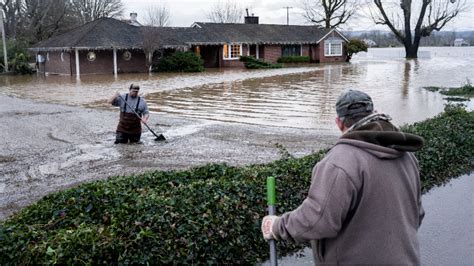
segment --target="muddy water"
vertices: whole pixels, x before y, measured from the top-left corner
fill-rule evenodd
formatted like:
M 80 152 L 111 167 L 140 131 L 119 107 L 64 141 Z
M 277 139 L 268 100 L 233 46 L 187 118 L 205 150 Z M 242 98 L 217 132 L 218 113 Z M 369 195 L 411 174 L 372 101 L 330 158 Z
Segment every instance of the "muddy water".
M 434 116 L 442 110 L 445 100 L 438 94 L 421 89 L 422 86 L 459 86 L 468 78 L 474 82 L 474 48 L 431 48 L 431 56 L 407 62 L 397 55 L 400 49 L 379 49 L 357 57 L 349 64 L 315 64 L 292 68 L 248 71 L 243 69 L 213 70 L 194 74 L 154 74 L 94 75 L 77 77 L 63 76 L 0 76 L 0 140 L 0 219 L 48 193 L 83 182 L 111 176 L 149 170 L 185 168 L 210 162 L 224 162 L 236 165 L 267 162 L 279 158 L 280 152 L 275 144 L 282 144 L 292 155 L 301 156 L 330 145 L 336 140 L 338 133 L 333 123 L 335 98 L 343 90 L 351 86 L 372 94 L 377 109 L 393 116 L 396 124 L 409 123 Z M 144 131 L 143 145 L 116 146 L 112 144 L 118 115 L 117 110 L 107 105 L 106 100 L 116 91 L 126 91 L 130 83 L 139 83 L 152 111 L 150 124 L 157 132 L 163 132 L 169 141 L 164 143 L 154 143 L 151 133 Z

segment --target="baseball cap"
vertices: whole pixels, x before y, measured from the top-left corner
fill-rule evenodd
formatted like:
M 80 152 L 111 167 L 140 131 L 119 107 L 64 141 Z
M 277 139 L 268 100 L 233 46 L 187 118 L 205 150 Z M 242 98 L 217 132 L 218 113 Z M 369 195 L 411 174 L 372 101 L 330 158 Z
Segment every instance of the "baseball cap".
M 129 90 L 135 89 L 138 90 L 141 88 L 137 85 L 131 84 Z
M 371 97 L 367 94 L 363 92 L 356 90 L 348 90 L 339 96 L 336 105 L 336 110 L 338 117 L 351 117 L 370 114 L 373 110 L 373 103 Z

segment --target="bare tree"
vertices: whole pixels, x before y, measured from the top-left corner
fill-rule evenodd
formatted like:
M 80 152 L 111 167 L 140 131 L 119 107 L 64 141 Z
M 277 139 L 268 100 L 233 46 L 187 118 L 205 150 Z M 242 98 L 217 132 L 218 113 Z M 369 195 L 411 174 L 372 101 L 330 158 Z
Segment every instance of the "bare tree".
M 305 11 L 304 17 L 310 22 L 320 25 L 326 28 L 333 28 L 343 24 L 347 22 L 356 12 L 359 6 L 358 1 L 356 0 L 303 0 L 303 8 Z
M 27 39 L 31 42 L 36 42 L 50 37 L 56 34 L 66 30 L 73 26 L 77 21 L 71 14 L 69 11 L 70 7 L 70 2 L 59 0 L 45 0 L 41 1 L 33 0 L 24 0 L 21 13 L 22 13 L 21 20 L 21 31 L 20 35 L 25 39 Z
M 406 58 L 417 58 L 417 54 L 421 38 L 423 37 L 430 36 L 433 31 L 440 31 L 443 27 L 460 13 L 467 10 L 466 0 L 423 0 L 419 1 L 405 0 L 400 0 L 398 9 L 393 2 L 387 1 L 373 0 L 376 7 L 375 11 L 370 10 L 372 18 L 376 24 L 386 25 L 393 33 L 396 37 L 398 41 L 404 45 L 406 53 Z M 411 15 L 418 13 L 415 17 Z M 399 10 L 397 13 L 395 10 Z M 391 3 L 392 7 L 389 6 Z
M 168 26 L 170 23 L 170 12 L 167 6 L 163 4 L 157 4 L 159 5 L 154 5 L 147 8 L 145 15 L 144 21 L 145 25 L 150 26 L 156 26 L 161 27 Z
M 0 6 L 3 11 L 5 15 L 4 21 L 4 25 L 6 34 L 9 38 L 16 39 L 18 23 L 18 21 L 21 16 L 21 11 L 22 1 L 20 0 L 4 0 L 0 1 Z
M 121 0 L 70 0 L 74 12 L 79 18 L 82 24 L 104 17 L 110 17 L 114 18 L 122 16 L 123 11 L 123 5 Z
M 225 0 L 223 3 L 219 0 L 212 8 L 207 14 L 208 19 L 213 22 L 220 23 L 238 23 L 242 21 L 243 15 L 243 8 L 239 5 L 237 1 L 233 0 Z

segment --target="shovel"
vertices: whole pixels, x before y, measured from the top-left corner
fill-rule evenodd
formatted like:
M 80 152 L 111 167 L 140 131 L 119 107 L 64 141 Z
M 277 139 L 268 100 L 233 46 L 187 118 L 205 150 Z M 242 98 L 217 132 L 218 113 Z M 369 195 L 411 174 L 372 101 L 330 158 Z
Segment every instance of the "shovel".
M 275 184 L 276 182 L 275 177 L 271 176 L 267 178 L 267 196 L 268 214 L 271 215 L 275 215 L 276 213 L 276 205 L 275 207 L 276 201 Z M 276 245 L 275 240 L 269 240 L 270 252 L 270 262 L 271 266 L 276 266 L 277 264 L 277 258 Z
M 163 134 L 157 135 L 146 123 L 142 121 L 142 122 L 153 135 L 156 136 L 155 141 L 165 141 L 166 139 Z M 118 96 L 123 100 L 126 104 L 133 112 L 140 120 L 141 118 L 141 116 L 135 111 L 133 107 L 132 108 L 124 98 L 119 94 Z

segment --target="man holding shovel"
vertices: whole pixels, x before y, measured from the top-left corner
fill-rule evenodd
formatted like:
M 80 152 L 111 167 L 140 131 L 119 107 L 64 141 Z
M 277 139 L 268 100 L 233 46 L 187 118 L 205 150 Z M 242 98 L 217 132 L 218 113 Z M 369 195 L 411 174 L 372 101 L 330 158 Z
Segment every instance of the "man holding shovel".
M 423 144 L 423 139 L 418 136 L 401 132 L 389 122 L 390 117 L 373 112 L 373 103 L 371 97 L 361 91 L 349 90 L 338 98 L 336 105 L 336 124 L 343 134 L 323 159 L 313 169 L 311 185 L 307 197 L 298 208 L 281 216 L 267 215 L 262 222 L 262 231 L 265 239 L 288 240 L 299 242 L 311 242 L 315 262 L 326 264 L 420 265 L 419 245 L 417 232 L 424 215 L 421 198 L 418 162 L 412 152 L 419 150 Z
M 149 116 L 149 112 L 146 101 L 142 98 L 138 96 L 140 86 L 131 84 L 129 89 L 129 93 L 123 94 L 122 95 L 117 92 L 109 101 L 111 105 L 120 107 L 120 119 L 117 127 L 115 144 L 124 143 L 136 143 L 140 141 L 142 130 L 141 123 L 147 123 Z

